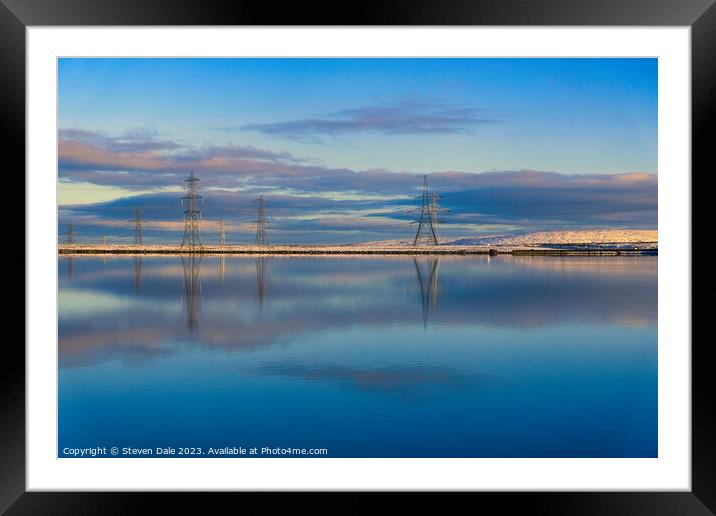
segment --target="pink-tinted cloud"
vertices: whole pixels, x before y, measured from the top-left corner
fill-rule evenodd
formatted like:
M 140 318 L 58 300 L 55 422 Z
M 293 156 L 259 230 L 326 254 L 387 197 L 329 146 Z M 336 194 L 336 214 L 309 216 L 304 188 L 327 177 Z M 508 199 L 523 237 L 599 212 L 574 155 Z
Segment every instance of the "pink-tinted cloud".
M 360 239 L 391 238 L 398 235 L 396 228 L 407 223 L 407 213 L 422 185 L 422 177 L 416 173 L 378 169 L 361 171 L 327 167 L 289 153 L 236 145 L 214 145 L 197 148 L 137 131 L 113 137 L 87 131 L 63 130 L 60 134 L 59 156 L 60 180 L 64 182 L 80 182 L 132 190 L 144 195 L 83 207 L 66 207 L 60 214 L 62 221 L 91 214 L 101 218 L 132 220 L 134 207 L 147 208 L 146 216 L 157 221 L 181 220 L 176 193 L 160 193 L 168 188 L 179 189 L 190 169 L 197 171 L 207 203 L 205 216 L 245 224 L 258 194 L 267 195 L 275 218 L 274 230 L 285 231 L 284 239 L 296 239 L 296 231 L 308 235 L 323 230 L 323 238 L 343 232 L 346 240 L 356 241 L 355 231 L 361 231 Z M 566 174 L 530 170 L 478 172 L 442 171 L 429 174 L 429 187 L 442 195 L 441 204 L 450 210 L 444 230 L 491 225 L 548 229 L 580 226 L 656 228 L 658 179 L 656 175 L 637 172 L 624 174 Z
M 189 170 L 196 170 L 206 187 L 224 188 L 249 187 L 289 188 L 293 191 L 311 193 L 327 191 L 357 192 L 412 195 L 422 185 L 414 173 L 383 170 L 352 171 L 348 169 L 325 167 L 285 152 L 279 153 L 250 146 L 227 145 L 192 148 L 172 141 L 152 140 L 152 146 L 145 140 L 135 142 L 126 136 L 114 138 L 86 131 L 64 130 L 60 132 L 59 149 L 60 179 L 70 181 L 80 181 L 126 188 L 142 189 L 178 186 Z M 456 171 L 442 171 L 431 174 L 431 186 L 446 192 L 473 188 L 520 187 L 540 188 L 595 187 L 610 187 L 629 188 L 647 185 L 656 185 L 656 176 L 644 173 L 567 175 L 551 172 L 521 170 L 479 173 Z

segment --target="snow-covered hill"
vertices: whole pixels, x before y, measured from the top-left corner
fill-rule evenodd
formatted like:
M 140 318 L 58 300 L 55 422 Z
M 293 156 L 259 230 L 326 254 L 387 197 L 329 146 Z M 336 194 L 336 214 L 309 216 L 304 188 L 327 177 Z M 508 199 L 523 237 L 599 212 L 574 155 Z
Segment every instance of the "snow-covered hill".
M 603 229 L 599 230 L 558 231 L 544 232 L 537 232 L 522 234 L 485 237 L 470 237 L 453 240 L 449 243 L 456 245 L 496 245 L 519 246 L 549 245 L 590 244 L 654 243 L 658 243 L 658 230 L 651 230 Z
M 658 237 L 658 230 L 604 229 L 596 229 L 594 230 L 582 230 L 537 232 L 518 234 L 511 234 L 496 236 L 481 236 L 441 239 L 441 245 L 473 245 L 518 247 L 525 246 L 547 246 L 590 245 L 601 246 L 605 245 L 636 244 L 640 247 L 657 247 Z M 383 246 L 396 246 L 412 244 L 412 240 L 389 240 L 363 243 L 358 245 Z

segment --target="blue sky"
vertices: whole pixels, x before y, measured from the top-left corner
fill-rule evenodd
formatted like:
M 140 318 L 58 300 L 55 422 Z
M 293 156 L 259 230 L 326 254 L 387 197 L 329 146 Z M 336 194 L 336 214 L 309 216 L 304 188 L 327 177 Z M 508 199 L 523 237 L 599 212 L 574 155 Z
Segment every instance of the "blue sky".
M 61 224 L 72 220 L 89 239 L 101 234 L 123 238 L 125 216 L 136 204 L 156 209 L 155 236 L 159 240 L 176 239 L 174 204 L 164 202 L 177 192 L 190 168 L 195 168 L 207 196 L 206 231 L 219 218 L 227 219 L 239 239 L 250 236 L 250 200 L 260 192 L 276 205 L 274 233 L 278 240 L 345 241 L 399 237 L 404 230 L 406 207 L 421 185 L 422 173 L 455 205 L 455 218 L 447 217 L 443 232 L 456 235 L 581 226 L 656 227 L 657 119 L 657 59 L 81 59 L 59 60 L 59 191 Z M 548 217 L 526 207 L 551 202 Z M 486 205 L 514 207 L 494 214 Z M 509 193 L 522 188 L 519 207 Z M 575 195 L 584 210 L 576 214 L 573 199 Z M 312 206 L 298 209 L 310 199 Z

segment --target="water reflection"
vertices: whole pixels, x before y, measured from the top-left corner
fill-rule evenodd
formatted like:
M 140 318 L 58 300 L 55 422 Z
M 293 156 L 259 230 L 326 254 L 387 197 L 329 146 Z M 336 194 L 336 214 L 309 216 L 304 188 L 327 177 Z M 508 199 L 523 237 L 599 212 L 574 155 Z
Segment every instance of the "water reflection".
M 439 258 L 434 257 L 427 260 L 426 272 L 422 272 L 417 258 L 412 259 L 414 264 L 420 289 L 423 320 L 423 324 L 426 329 L 428 325 L 429 312 L 436 312 L 438 303 L 438 274 Z
M 261 373 L 318 382 L 325 380 L 334 380 L 345 383 L 352 388 L 364 390 L 390 391 L 413 396 L 417 395 L 421 386 L 430 385 L 440 385 L 454 389 L 459 389 L 468 385 L 474 378 L 468 378 L 453 368 L 442 365 L 433 365 L 427 364 L 421 365 L 405 364 L 386 366 L 385 365 L 356 367 L 334 366 L 320 366 L 295 363 L 274 363 L 265 365 L 261 369 Z
M 657 257 L 554 258 L 550 257 L 314 257 L 306 258 L 184 255 L 180 257 L 107 257 L 76 256 L 59 259 L 59 446 L 95 446 L 98 439 L 124 446 L 208 445 L 229 447 L 238 440 L 252 446 L 273 442 L 300 447 L 327 446 L 333 456 L 656 456 Z
M 246 349 L 270 345 L 328 329 L 339 331 L 357 326 L 365 328 L 410 327 L 415 324 L 417 295 L 423 329 L 473 327 L 535 330 L 568 324 L 615 325 L 649 328 L 656 324 L 657 288 L 657 257 L 568 258 L 491 258 L 490 264 L 483 258 L 310 258 L 226 257 L 230 264 L 222 265 L 219 257 L 188 256 L 172 257 L 109 258 L 109 265 L 102 267 L 102 258 L 80 257 L 64 258 L 67 267 L 60 270 L 61 292 L 71 293 L 72 304 L 60 302 L 60 361 L 65 350 L 121 346 L 131 332 L 133 345 L 151 347 L 159 341 L 179 338 L 185 328 L 197 343 L 212 347 Z M 126 304 L 125 297 L 141 289 L 141 301 Z M 96 317 L 96 307 L 106 305 L 106 317 Z M 72 259 L 83 263 L 78 273 L 71 268 Z M 72 313 L 71 319 L 62 320 L 64 309 Z M 216 266 L 205 268 L 202 263 L 216 260 Z M 180 304 L 176 304 L 177 287 L 181 288 Z M 127 282 L 126 277 L 134 271 L 134 282 Z M 98 305 L 97 297 L 100 293 L 104 301 Z M 71 286 L 63 281 L 72 278 Z M 69 343 L 83 342 L 79 347 Z M 270 290 L 271 303 L 266 302 Z
M 140 256 L 135 256 L 134 259 L 134 276 L 135 292 L 139 292 L 141 289 L 141 282 L 142 268 L 143 258 Z
M 198 322 L 198 312 L 201 301 L 201 292 L 200 269 L 203 255 L 195 255 L 193 254 L 187 257 L 181 255 L 181 260 L 184 273 L 184 296 L 181 302 L 185 302 L 186 310 L 186 323 L 187 327 L 192 334 Z
M 257 290 L 257 298 L 259 306 L 263 306 L 266 290 L 266 283 L 268 271 L 268 257 L 262 256 L 255 259 Z

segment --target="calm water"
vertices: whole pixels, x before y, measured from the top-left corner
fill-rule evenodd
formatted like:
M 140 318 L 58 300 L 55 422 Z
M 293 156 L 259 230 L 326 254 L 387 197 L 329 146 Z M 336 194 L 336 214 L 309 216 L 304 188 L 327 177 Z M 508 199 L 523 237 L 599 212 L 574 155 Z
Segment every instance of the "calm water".
M 653 457 L 657 455 L 657 257 L 441 257 L 271 258 L 198 256 L 193 257 L 80 257 L 59 259 L 59 456 L 65 448 L 117 447 L 148 448 L 264 448 L 325 448 L 329 457 Z

